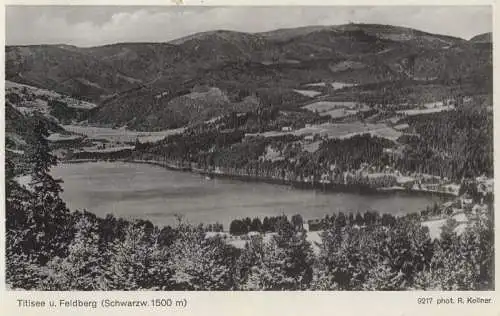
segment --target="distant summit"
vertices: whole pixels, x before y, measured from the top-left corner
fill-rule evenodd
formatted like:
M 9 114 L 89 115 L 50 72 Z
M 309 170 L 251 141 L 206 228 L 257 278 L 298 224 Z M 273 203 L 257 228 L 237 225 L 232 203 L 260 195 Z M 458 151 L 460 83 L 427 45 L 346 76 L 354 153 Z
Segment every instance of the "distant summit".
M 366 94 L 360 90 L 407 84 L 409 91 L 423 85 L 440 86 L 443 92 L 459 82 L 463 90 L 467 82 L 470 91 L 463 92 L 471 95 L 488 89 L 492 76 L 492 47 L 483 42 L 491 39 L 491 34 L 479 35 L 468 41 L 461 38 L 429 33 L 414 29 L 390 25 L 349 23 L 344 25 L 308 26 L 255 33 L 220 30 L 197 33 L 165 43 L 123 43 L 85 48 L 63 45 L 6 46 L 6 80 L 50 90 L 99 105 L 90 113 L 89 122 L 147 130 L 174 128 L 196 123 L 234 111 L 253 109 L 260 104 L 278 108 L 297 109 L 309 98 L 295 92 L 309 83 L 326 82 L 356 83 L 357 100 Z M 219 94 L 201 98 L 195 87 L 204 87 Z M 338 91 L 330 97 L 339 98 Z M 252 102 L 247 102 L 249 96 L 253 96 Z
M 475 36 L 470 39 L 471 42 L 480 43 L 492 43 L 492 32 L 489 32 L 481 34 Z

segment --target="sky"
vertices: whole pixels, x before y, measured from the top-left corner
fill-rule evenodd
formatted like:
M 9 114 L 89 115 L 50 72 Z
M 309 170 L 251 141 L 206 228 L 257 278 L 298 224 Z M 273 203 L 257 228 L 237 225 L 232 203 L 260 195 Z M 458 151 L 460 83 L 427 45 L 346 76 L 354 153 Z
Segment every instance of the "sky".
M 165 42 L 198 32 L 221 29 L 246 32 L 260 32 L 283 28 L 287 28 L 310 25 L 334 25 L 350 23 L 377 23 L 409 27 L 428 32 L 454 36 L 468 39 L 478 34 L 492 31 L 492 11 L 490 6 L 439 6 L 389 7 L 385 6 L 367 7 L 342 6 L 314 7 L 283 6 L 279 7 L 244 7 L 240 6 L 224 7 L 167 6 L 163 7 L 113 6 L 6 6 L 6 45 L 53 44 L 66 44 L 87 47 L 122 42 Z

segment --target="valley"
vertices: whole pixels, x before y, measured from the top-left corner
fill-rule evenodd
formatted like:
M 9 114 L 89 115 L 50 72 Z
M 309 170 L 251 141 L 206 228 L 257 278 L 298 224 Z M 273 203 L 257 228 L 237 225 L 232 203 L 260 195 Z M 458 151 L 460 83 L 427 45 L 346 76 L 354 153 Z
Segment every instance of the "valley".
M 58 291 L 137 290 L 162 291 L 186 291 L 209 290 L 337 291 L 494 290 L 494 159 L 493 46 L 491 33 L 471 35 L 492 29 L 485 26 L 459 32 L 443 21 L 435 8 L 324 8 L 300 7 L 301 17 L 281 14 L 290 8 L 245 8 L 263 13 L 255 22 L 253 16 L 242 18 L 230 7 L 133 7 L 71 7 L 7 8 L 12 36 L 5 47 L 5 107 L 6 283 L 9 289 Z M 361 18 L 383 12 L 393 20 L 395 10 L 411 17 L 425 13 L 435 22 L 414 24 L 441 34 L 401 26 L 343 21 L 348 24 L 299 26 L 315 17 L 317 21 L 333 21 L 317 16 L 336 16 L 345 9 L 346 15 Z M 438 12 L 456 12 L 475 25 L 483 21 L 488 10 L 467 10 L 458 6 Z M 36 35 L 39 27 L 52 17 L 61 31 Z M 188 26 L 174 16 L 200 17 Z M 221 25 L 205 18 L 218 11 Z M 232 11 L 234 24 L 222 21 Z M 258 22 L 271 28 L 246 26 Z M 298 27 L 273 29 L 278 24 Z M 273 23 L 264 20 L 275 13 Z
M 486 141 L 491 133 L 491 70 L 477 74 L 479 70 L 491 66 L 491 47 L 486 44 L 395 27 L 361 24 L 251 34 L 221 31 L 202 33 L 168 43 L 120 44 L 89 48 L 57 46 L 7 47 L 7 78 L 21 82 L 6 81 L 7 101 L 17 115 L 40 114 L 54 126 L 50 139 L 58 156 L 67 160 L 124 160 L 147 161 L 185 170 L 270 181 L 345 185 L 354 184 L 380 190 L 408 190 L 457 195 L 464 177 L 492 176 L 490 144 L 460 163 L 455 143 L 468 140 L 435 139 L 429 145 L 422 119 L 431 118 L 441 125 L 449 117 L 481 117 L 487 122 L 480 131 L 480 142 Z M 68 66 L 74 71 L 89 63 L 95 66 L 96 73 L 79 72 L 76 86 L 73 78 L 51 91 L 46 84 L 30 87 L 31 78 L 64 74 Z M 22 133 L 15 129 L 7 131 L 9 153 L 16 157 L 23 150 Z M 71 62 L 65 62 L 47 72 L 39 72 L 43 56 L 67 56 Z M 106 76 L 115 76 L 106 88 L 95 80 L 99 71 L 106 71 Z M 462 127 L 438 126 L 440 135 L 448 137 Z M 438 50 L 442 52 L 445 67 L 435 67 Z M 147 55 L 150 62 L 143 71 L 131 72 L 139 66 Z M 96 88 L 98 93 L 74 94 L 76 88 L 80 91 Z M 474 52 L 476 65 L 472 66 L 467 54 Z M 420 158 L 411 158 L 423 150 L 428 152 Z M 209 48 L 216 54 L 201 54 Z M 450 66 L 446 58 L 458 64 Z M 47 77 L 42 82 L 54 82 Z M 462 72 L 454 72 L 458 65 Z M 326 70 L 317 66 L 328 65 Z

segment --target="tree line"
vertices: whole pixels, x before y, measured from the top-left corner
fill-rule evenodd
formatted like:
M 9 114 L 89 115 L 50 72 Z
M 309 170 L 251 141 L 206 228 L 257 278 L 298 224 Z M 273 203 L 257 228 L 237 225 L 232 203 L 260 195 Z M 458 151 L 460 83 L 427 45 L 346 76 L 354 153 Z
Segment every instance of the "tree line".
M 246 234 L 250 232 L 257 232 L 262 233 L 277 232 L 280 224 L 286 223 L 291 225 L 297 230 L 302 230 L 304 226 L 304 221 L 300 213 L 292 216 L 290 221 L 286 215 L 276 216 L 264 217 L 262 221 L 257 217 L 253 218 L 247 217 L 243 219 L 236 219 L 231 222 L 229 231 L 231 235 L 237 236 Z
M 403 156 L 395 162 L 397 167 L 404 170 L 438 175 L 459 181 L 464 178 L 472 178 L 482 175 L 493 176 L 493 116 L 484 107 L 474 106 L 463 107 L 455 111 L 450 111 L 412 117 L 406 120 L 420 137 L 408 137 L 404 142 L 408 145 Z
M 152 154 L 180 164 L 194 164 L 198 169 L 212 170 L 220 168 L 243 174 L 250 174 L 262 177 L 275 177 L 283 179 L 301 179 L 312 176 L 318 179 L 325 173 L 329 174 L 329 180 L 335 183 L 356 183 L 376 187 L 387 187 L 395 185 L 396 177 L 369 179 L 355 174 L 362 165 L 367 165 L 376 172 L 383 172 L 386 166 L 393 167 L 404 174 L 425 173 L 448 178 L 458 183 L 482 175 L 493 176 L 493 119 L 484 106 L 460 106 L 457 110 L 416 116 L 404 119 L 410 126 L 411 134 L 405 134 L 396 142 L 367 134 L 359 135 L 346 139 L 335 139 L 321 140 L 319 147 L 315 152 L 308 152 L 301 143 L 303 137 L 292 135 L 284 135 L 272 137 L 248 137 L 247 121 L 253 115 L 269 122 L 277 120 L 271 110 L 265 107 L 258 108 L 255 114 L 246 113 L 241 116 L 235 112 L 224 116 L 211 124 L 203 124 L 189 128 L 182 134 L 172 135 L 157 143 L 136 143 L 135 151 L 126 151 L 118 153 L 79 153 L 78 158 L 124 158 Z M 270 147 L 280 153 L 280 159 L 270 159 L 265 157 Z M 383 150 L 401 148 L 401 154 L 394 155 Z

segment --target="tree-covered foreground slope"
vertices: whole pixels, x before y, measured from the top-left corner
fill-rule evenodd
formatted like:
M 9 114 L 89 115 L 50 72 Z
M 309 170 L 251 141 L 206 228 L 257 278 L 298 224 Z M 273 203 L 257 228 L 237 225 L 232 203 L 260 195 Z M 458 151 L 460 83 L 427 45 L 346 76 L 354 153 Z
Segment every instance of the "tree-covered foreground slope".
M 397 217 L 392 220 L 376 215 L 362 225 L 348 218 L 326 221 L 317 252 L 306 238 L 307 232 L 284 217 L 274 223 L 276 233 L 270 238 L 255 237 L 249 240 L 243 250 L 227 244 L 222 237 L 209 237 L 202 226 L 187 225 L 180 220 L 176 227 L 157 227 L 146 221 L 131 222 L 111 216 L 100 218 L 88 212 L 70 211 L 60 197 L 61 184 L 50 176 L 49 171 L 56 161 L 49 151 L 46 126 L 40 120 L 29 133 L 26 160 L 30 169 L 30 183 L 23 187 L 18 184 L 12 163 L 6 162 L 6 229 L 6 282 L 11 289 L 44 290 L 345 290 L 493 290 L 494 247 L 493 242 L 493 215 L 484 216 L 460 235 L 454 232 L 454 224 L 451 220 L 444 228 L 440 239 L 431 240 L 428 229 L 421 226 L 418 216 Z

